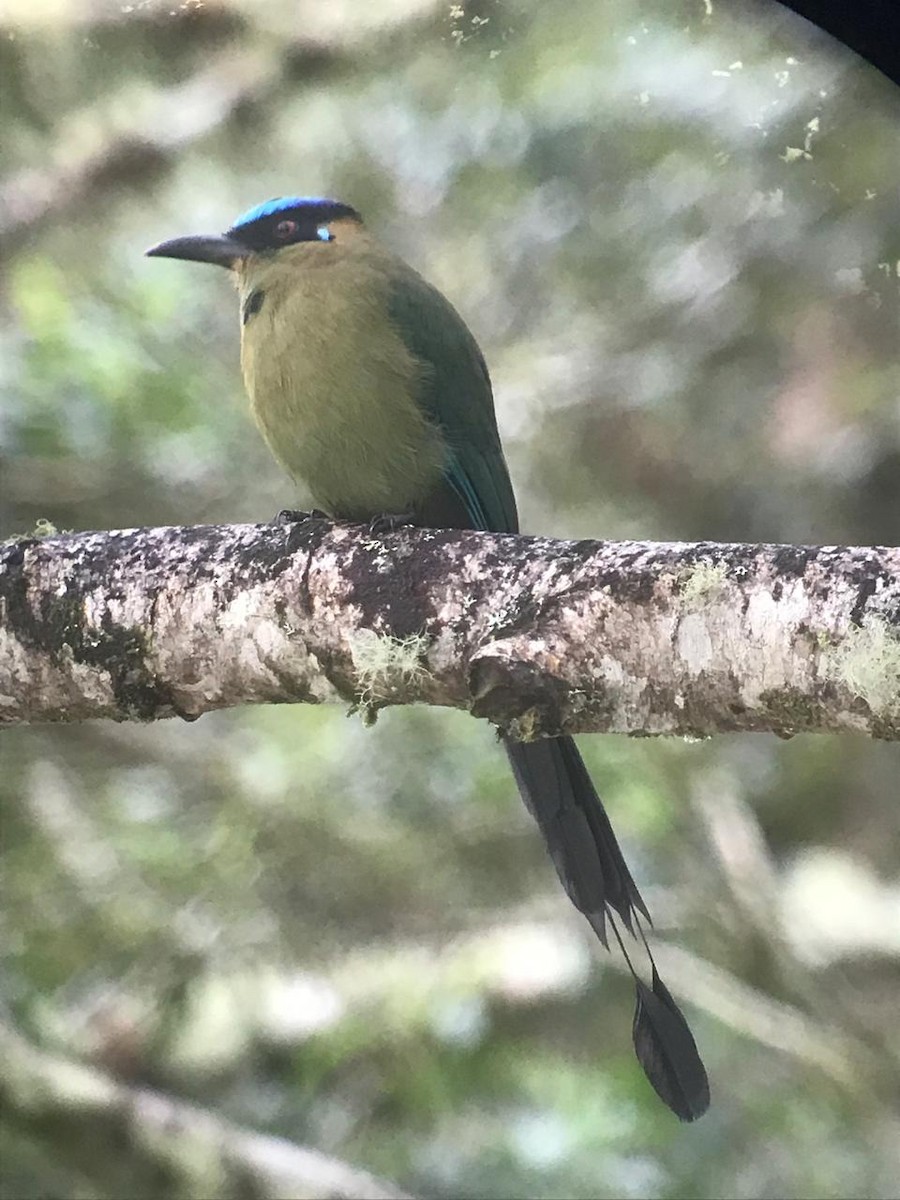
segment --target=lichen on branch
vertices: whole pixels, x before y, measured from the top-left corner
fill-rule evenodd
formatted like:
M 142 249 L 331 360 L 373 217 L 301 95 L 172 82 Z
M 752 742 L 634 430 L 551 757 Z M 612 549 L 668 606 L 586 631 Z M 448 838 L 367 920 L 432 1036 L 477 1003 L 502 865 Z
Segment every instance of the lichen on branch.
M 733 730 L 778 732 L 853 730 L 881 738 L 900 739 L 900 549 L 879 548 L 577 541 L 405 527 L 376 537 L 368 529 L 314 519 L 290 525 L 181 527 L 27 537 L 0 546 L 0 721 L 7 723 L 87 719 L 150 720 L 248 703 L 339 702 L 371 714 L 384 705 L 425 703 L 466 709 L 521 738 L 580 731 L 701 735 Z

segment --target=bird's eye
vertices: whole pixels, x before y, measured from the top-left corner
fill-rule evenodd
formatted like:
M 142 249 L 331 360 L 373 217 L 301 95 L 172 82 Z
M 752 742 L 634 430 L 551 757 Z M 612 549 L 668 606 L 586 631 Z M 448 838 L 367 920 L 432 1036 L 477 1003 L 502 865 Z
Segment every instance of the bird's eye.
M 321 225 L 317 227 L 317 237 L 324 242 L 328 242 L 333 240 L 334 236 L 327 225 Z
M 298 222 L 290 219 L 283 219 L 276 224 L 275 229 L 276 236 L 282 240 L 286 240 L 295 234 L 298 229 Z

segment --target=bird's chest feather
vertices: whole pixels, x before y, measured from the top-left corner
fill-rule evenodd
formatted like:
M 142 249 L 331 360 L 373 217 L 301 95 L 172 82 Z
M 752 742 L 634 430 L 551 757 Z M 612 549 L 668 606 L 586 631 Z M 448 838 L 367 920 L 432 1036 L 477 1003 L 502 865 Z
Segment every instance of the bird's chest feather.
M 242 368 L 253 414 L 271 450 L 292 477 L 306 484 L 317 504 L 336 515 L 361 518 L 380 512 L 404 512 L 433 487 L 443 468 L 445 449 L 440 432 L 427 420 L 417 401 L 427 366 L 414 360 L 388 318 L 387 286 L 377 273 L 346 269 L 341 263 L 323 268 L 292 271 L 288 278 L 273 273 L 242 284 Z

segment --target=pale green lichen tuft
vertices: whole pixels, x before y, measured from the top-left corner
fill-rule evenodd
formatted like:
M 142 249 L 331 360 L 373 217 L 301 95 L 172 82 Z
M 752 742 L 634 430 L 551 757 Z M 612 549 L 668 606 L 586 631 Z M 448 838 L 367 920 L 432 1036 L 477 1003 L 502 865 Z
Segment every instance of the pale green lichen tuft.
M 429 639 L 423 634 L 414 634 L 401 638 L 364 629 L 357 632 L 350 640 L 349 648 L 359 687 L 359 703 L 362 708 L 370 707 L 385 696 L 394 688 L 415 683 L 428 673 L 423 661 L 429 646 Z
M 27 534 L 17 533 L 0 540 L 0 546 L 11 547 L 23 539 L 38 539 L 55 535 L 61 532 L 71 532 L 69 531 L 60 531 L 52 522 L 45 518 L 38 518 L 33 527 Z
M 727 578 L 727 566 L 723 563 L 713 564 L 700 564 L 684 572 L 679 583 L 679 591 L 686 608 L 701 608 L 705 603 L 718 598 L 724 590 Z
M 534 741 L 542 729 L 539 710 L 532 707 L 518 715 L 510 725 L 510 730 L 516 741 L 529 742 Z
M 875 716 L 888 717 L 900 713 L 900 638 L 887 622 L 875 616 L 867 616 L 860 627 L 851 629 L 840 642 L 824 649 L 822 655 L 822 672 L 825 677 L 840 683 L 865 701 Z

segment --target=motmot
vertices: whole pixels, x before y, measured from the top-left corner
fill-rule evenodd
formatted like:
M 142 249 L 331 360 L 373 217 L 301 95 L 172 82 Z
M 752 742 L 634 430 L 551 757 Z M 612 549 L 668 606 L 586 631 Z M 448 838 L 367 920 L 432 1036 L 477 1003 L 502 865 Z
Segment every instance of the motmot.
M 328 198 L 292 196 L 268 200 L 247 211 L 223 235 L 178 237 L 153 246 L 148 255 L 216 264 L 231 270 L 239 293 L 242 373 L 253 416 L 273 454 L 292 479 L 305 485 L 318 509 L 337 521 L 366 522 L 387 517 L 417 526 L 516 533 L 519 529 L 516 503 L 499 434 L 487 366 L 473 334 L 446 297 L 372 235 L 354 207 Z M 564 888 L 606 946 L 609 923 L 631 968 L 638 994 L 632 1037 L 638 1057 L 657 1093 L 682 1120 L 695 1120 L 709 1105 L 708 1081 L 688 1025 L 652 963 L 652 986 L 644 985 L 630 964 L 613 913 L 646 943 L 639 918 L 651 919 L 627 865 L 603 805 L 571 736 L 522 742 L 502 737 L 522 799 L 540 828 Z

